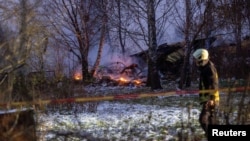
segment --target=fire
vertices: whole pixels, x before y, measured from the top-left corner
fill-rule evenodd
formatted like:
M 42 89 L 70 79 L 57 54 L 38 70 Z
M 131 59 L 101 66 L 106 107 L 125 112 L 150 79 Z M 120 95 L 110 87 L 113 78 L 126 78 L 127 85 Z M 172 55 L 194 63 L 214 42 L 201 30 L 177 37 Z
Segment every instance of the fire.
M 134 82 L 133 80 L 134 84 L 139 85 L 141 84 L 141 81 L 139 80 L 134 80 Z
M 114 86 L 134 86 L 136 87 L 144 85 L 144 79 L 137 78 L 137 76 L 128 74 L 126 73 L 110 73 L 110 74 L 105 72 L 101 73 L 103 72 L 99 72 L 93 77 L 97 78 L 96 80 L 100 83 L 101 83 Z
M 81 73 L 80 72 L 76 72 L 74 75 L 74 80 L 79 81 L 83 79 L 81 78 L 83 78 Z
M 121 77 L 120 76 L 119 81 L 124 82 L 128 82 L 128 80 L 123 77 Z

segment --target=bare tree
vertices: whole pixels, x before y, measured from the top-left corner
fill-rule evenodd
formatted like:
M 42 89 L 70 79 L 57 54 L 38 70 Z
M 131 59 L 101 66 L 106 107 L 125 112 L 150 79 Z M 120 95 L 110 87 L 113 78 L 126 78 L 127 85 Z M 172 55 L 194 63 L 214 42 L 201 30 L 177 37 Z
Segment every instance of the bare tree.
M 83 82 L 89 82 L 93 76 L 98 65 L 98 61 L 97 60 L 95 64 L 91 71 L 89 71 L 90 66 L 88 58 L 89 56 L 89 50 L 93 47 L 99 44 L 98 58 L 99 61 L 106 35 L 106 31 L 107 27 L 106 25 L 108 20 L 107 15 L 106 8 L 107 2 L 95 0 L 83 0 L 85 1 L 80 0 L 74 1 L 76 0 L 54 0 L 56 1 L 51 1 L 47 3 L 47 7 L 50 14 L 46 15 L 51 22 L 57 35 L 55 38 L 59 44 L 61 44 L 62 49 L 71 53 L 77 58 L 77 62 L 81 66 L 83 77 Z
M 169 14 L 170 9 L 172 8 L 176 1 L 167 2 L 165 3 L 161 0 L 155 1 L 151 3 L 147 0 L 141 1 L 129 0 L 131 1 L 122 1 L 123 6 L 124 5 L 123 9 L 126 12 L 122 12 L 123 16 L 122 19 L 127 19 L 123 25 L 119 24 L 120 23 L 112 24 L 116 27 L 120 29 L 119 32 L 122 32 L 124 36 L 122 37 L 127 37 L 125 40 L 126 46 L 130 52 L 136 51 L 136 52 L 140 51 L 144 51 L 149 49 L 147 56 L 148 67 L 150 66 L 149 70 L 150 76 L 148 76 L 148 81 L 147 85 L 152 87 L 152 89 L 158 89 L 162 86 L 153 86 L 154 81 L 156 85 L 157 85 L 159 77 L 157 73 L 158 73 L 155 64 L 158 58 L 157 53 L 158 44 L 157 46 L 157 40 L 162 40 L 162 39 L 167 31 L 167 21 Z M 153 9 L 149 9 L 151 4 L 153 5 Z M 151 80 L 151 78 L 154 78 L 157 80 Z M 156 76 L 151 77 L 151 74 Z M 160 11 L 159 9 L 165 9 Z M 133 46 L 133 48 L 130 47 Z
M 108 33 L 108 43 L 114 51 L 119 52 L 124 56 L 121 57 L 127 57 L 126 55 L 132 52 L 131 47 L 134 46 L 131 42 L 129 32 L 130 34 L 130 29 L 133 24 L 134 20 L 133 18 L 134 18 L 133 12 L 131 9 L 131 1 L 117 0 L 110 0 L 109 3 L 109 8 L 108 15 L 109 22 L 108 27 L 109 29 L 107 35 Z M 136 44 L 140 47 L 141 47 L 136 41 L 135 45 Z
M 25 0 L 21 0 L 17 1 L 10 1 L 1 3 L 1 19 L 2 23 L 6 25 L 9 29 L 15 29 L 6 33 L 5 36 L 6 36 L 4 40 L 2 40 L 0 48 L 1 52 L 1 57 L 0 55 L 1 60 L 0 73 L 4 76 L 1 82 L 3 87 L 1 90 L 1 97 L 3 97 L 2 101 L 6 102 L 10 102 L 14 99 L 17 99 L 12 94 L 20 98 L 21 97 L 25 98 L 31 97 L 26 93 L 21 93 L 17 91 L 13 92 L 13 86 L 15 77 L 20 73 L 27 71 L 23 66 L 25 65 L 29 55 L 31 47 L 34 41 L 31 37 L 37 33 L 38 26 L 32 25 L 36 19 L 35 17 L 36 13 L 35 9 L 39 6 L 39 1 L 32 1 L 32 2 Z
M 247 15 L 247 10 L 245 10 L 245 6 L 248 5 L 246 1 L 242 0 L 241 1 L 235 0 L 219 0 L 217 6 L 218 4 L 217 12 L 220 14 L 218 14 L 225 24 L 223 25 L 224 29 L 228 32 L 231 38 L 235 44 L 235 48 L 234 46 L 235 51 L 230 53 L 230 57 L 224 56 L 226 58 L 230 61 L 230 66 L 233 66 L 232 70 L 234 77 L 239 78 L 245 77 L 245 69 L 241 69 L 248 65 L 247 64 L 241 62 L 244 62 L 246 56 L 248 56 L 246 50 L 245 52 L 242 48 L 242 39 L 244 28 L 246 29 L 247 28 L 246 24 L 245 15 Z M 238 71 L 240 70 L 241 72 Z
M 151 89 L 161 89 L 162 87 L 161 85 L 159 76 L 156 64 L 157 64 L 157 47 L 156 30 L 156 24 L 155 11 L 154 7 L 155 5 L 154 0 L 148 0 L 147 7 L 148 28 L 148 32 L 149 48 L 148 56 L 149 60 L 148 65 L 149 70 L 148 77 L 148 82 L 151 87 Z
M 107 30 L 108 14 L 107 10 L 108 6 L 106 5 L 108 5 L 107 1 L 103 0 L 99 3 L 100 7 L 99 7 L 103 14 L 102 16 L 101 14 L 102 19 L 102 23 L 100 24 L 102 24 L 100 28 L 101 31 L 100 36 L 99 45 L 97 55 L 97 57 L 93 67 L 92 66 L 91 75 L 93 76 L 95 75 L 100 63 L 101 59 L 102 52 L 104 45 L 106 37 Z
M 118 24 L 117 28 L 118 26 L 118 35 L 119 41 L 122 51 L 123 55 L 125 52 L 125 47 L 126 41 L 125 43 L 125 38 L 126 32 L 125 35 L 123 31 L 122 33 L 122 26 L 123 28 L 122 23 L 122 4 L 121 0 L 115 0 L 115 2 L 117 5 L 117 12 Z
M 212 29 L 207 29 L 206 27 L 208 19 L 204 18 L 207 16 L 204 16 L 212 13 L 209 13 L 213 3 L 212 1 L 200 2 L 194 3 L 193 1 L 189 0 L 185 0 L 185 4 L 183 8 L 176 7 L 175 13 L 177 14 L 177 15 L 174 20 L 175 21 L 176 21 L 177 28 L 181 31 L 185 38 L 185 54 L 183 66 L 181 71 L 181 75 L 179 84 L 179 88 L 183 88 L 184 84 L 185 84 L 186 88 L 190 86 L 191 76 L 191 68 L 190 55 L 193 49 L 193 45 L 195 40 L 198 38 L 205 38 L 207 34 L 201 34 L 204 33 L 208 33 L 205 31 L 210 30 L 210 33 Z M 184 18 L 182 14 L 182 12 L 185 11 Z M 213 23 L 208 23 L 211 24 Z
M 248 25 L 248 28 L 249 32 L 248 30 L 249 33 L 248 33 L 250 37 L 250 10 L 248 7 L 250 7 L 250 1 L 249 0 L 245 0 L 245 4 L 244 9 L 245 12 L 244 13 L 245 17 L 244 15 L 247 25 Z
M 183 87 L 183 83 L 186 82 L 187 85 L 189 85 L 187 81 L 188 81 L 187 78 L 188 78 L 190 74 L 189 75 L 190 71 L 189 69 L 190 63 L 189 61 L 191 49 L 190 38 L 190 34 L 191 22 L 190 17 L 191 19 L 191 1 L 189 0 L 185 0 L 186 10 L 186 24 L 184 33 L 185 35 L 186 49 L 184 61 L 183 68 L 182 68 L 180 81 L 179 88 L 182 88 Z
M 241 46 L 243 22 L 244 14 L 243 16 L 244 5 L 246 4 L 245 2 L 241 0 L 242 1 L 234 0 L 222 0 L 218 2 L 220 3 L 219 4 L 220 8 L 221 11 L 217 11 L 220 12 L 222 17 L 227 24 L 225 26 L 228 30 L 232 30 L 233 32 L 236 44 L 237 55 L 241 53 Z

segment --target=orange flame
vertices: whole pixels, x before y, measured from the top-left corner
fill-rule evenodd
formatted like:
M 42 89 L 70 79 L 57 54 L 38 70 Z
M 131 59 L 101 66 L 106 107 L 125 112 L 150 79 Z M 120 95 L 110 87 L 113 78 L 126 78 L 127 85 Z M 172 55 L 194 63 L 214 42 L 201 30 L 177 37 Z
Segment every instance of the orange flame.
M 120 76 L 119 81 L 124 82 L 128 82 L 128 80 L 123 77 L 121 77 Z
M 134 82 L 133 80 L 134 84 L 139 85 L 141 84 L 141 81 L 139 80 L 134 80 Z
M 82 77 L 83 78 L 81 73 L 77 72 L 74 74 L 74 80 L 80 81 L 81 79 L 82 81 Z

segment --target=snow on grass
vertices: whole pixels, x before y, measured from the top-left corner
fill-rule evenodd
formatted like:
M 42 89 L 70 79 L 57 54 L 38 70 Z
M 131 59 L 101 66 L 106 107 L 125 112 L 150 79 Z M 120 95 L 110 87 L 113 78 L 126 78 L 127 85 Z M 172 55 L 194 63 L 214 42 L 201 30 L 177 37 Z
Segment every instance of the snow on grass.
M 189 117 L 186 107 L 176 107 L 153 105 L 132 104 L 115 102 L 103 102 L 98 105 L 96 113 L 83 112 L 85 111 L 69 114 L 61 114 L 57 112 L 46 114 L 42 114 L 39 119 L 40 124 L 38 129 L 43 132 L 50 131 L 65 132 L 63 133 L 70 132 L 83 134 L 87 134 L 86 133 L 94 138 L 101 138 L 109 140 L 113 139 L 120 140 L 127 140 L 131 139 L 135 140 L 148 139 L 164 138 L 166 140 L 173 138 L 175 133 L 171 133 L 170 128 L 180 124 L 180 121 L 186 122 L 190 119 L 197 122 L 191 123 L 199 127 L 197 120 L 198 121 L 199 110 L 195 108 L 191 108 Z M 56 135 L 50 132 L 47 136 L 46 140 L 48 140 Z

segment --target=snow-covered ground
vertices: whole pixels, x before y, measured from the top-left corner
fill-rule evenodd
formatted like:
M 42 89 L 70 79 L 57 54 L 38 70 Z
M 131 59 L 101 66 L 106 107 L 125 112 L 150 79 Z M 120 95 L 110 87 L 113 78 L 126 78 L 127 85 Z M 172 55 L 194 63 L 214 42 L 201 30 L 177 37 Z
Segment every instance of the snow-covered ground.
M 177 133 L 185 127 L 190 127 L 186 129 L 196 129 L 195 132 L 203 133 L 198 123 L 198 116 L 200 112 L 199 109 L 188 105 L 191 96 L 181 97 L 182 101 L 176 100 L 180 98 L 179 96 L 174 98 L 167 98 L 161 97 L 155 98 L 153 103 L 149 104 L 148 100 L 145 99 L 145 105 L 142 99 L 139 103 L 134 102 L 108 101 L 101 102 L 98 104 L 96 112 L 79 111 L 75 112 L 74 110 L 65 112 L 65 113 L 59 110 L 54 112 L 42 113 L 38 116 L 38 124 L 39 122 L 38 130 L 41 136 L 40 141 L 58 140 L 59 141 L 65 139 L 71 141 L 94 140 L 111 140 L 124 141 L 131 140 L 135 141 L 150 140 L 176 140 Z

